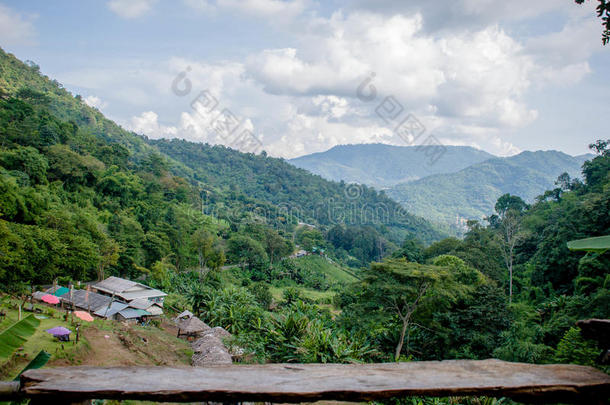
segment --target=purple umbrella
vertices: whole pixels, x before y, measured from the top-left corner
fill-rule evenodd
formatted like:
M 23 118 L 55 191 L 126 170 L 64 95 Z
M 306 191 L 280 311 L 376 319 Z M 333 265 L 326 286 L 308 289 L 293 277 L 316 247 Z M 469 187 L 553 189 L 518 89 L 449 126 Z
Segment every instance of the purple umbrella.
M 46 330 L 46 332 L 51 334 L 55 336 L 61 336 L 70 334 L 71 332 L 70 330 L 64 327 L 59 326 Z

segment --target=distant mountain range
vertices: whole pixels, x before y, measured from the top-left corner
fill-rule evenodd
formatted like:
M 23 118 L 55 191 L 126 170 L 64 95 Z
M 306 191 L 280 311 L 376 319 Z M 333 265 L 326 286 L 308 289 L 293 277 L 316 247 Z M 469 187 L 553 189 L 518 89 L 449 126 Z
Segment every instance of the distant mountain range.
M 449 226 L 458 230 L 463 227 L 466 219 L 479 219 L 492 213 L 498 197 L 505 193 L 517 195 L 530 202 L 545 191 L 555 187 L 554 182 L 560 174 L 566 172 L 572 177 L 579 177 L 581 173 L 581 165 L 593 155 L 583 155 L 574 157 L 558 151 L 541 151 L 531 152 L 527 151 L 511 157 L 490 159 L 453 173 L 433 175 L 411 182 L 397 185 L 386 191 L 388 195 L 405 206 L 411 212 L 437 223 Z
M 308 155 L 289 160 L 292 164 L 330 180 L 364 184 L 380 188 L 386 188 L 397 184 L 419 179 L 430 175 L 442 173 L 451 173 L 494 157 L 488 153 L 471 147 L 459 146 L 447 146 L 441 157 L 431 164 L 432 149 L 425 149 L 430 147 L 406 146 L 396 146 L 381 144 L 358 144 L 356 145 L 341 145 L 333 147 L 327 151 Z
M 374 144 L 337 146 L 325 152 L 313 154 L 293 159 L 289 162 L 330 179 L 367 184 L 385 189 L 386 194 L 406 207 L 408 211 L 436 223 L 452 234 L 461 234 L 467 219 L 480 219 L 493 213 L 495 203 L 498 197 L 505 193 L 517 195 L 530 203 L 537 196 L 554 187 L 554 182 L 561 173 L 566 172 L 572 177 L 580 177 L 583 162 L 592 158 L 592 154 L 572 156 L 556 151 L 526 151 L 514 156 L 502 158 L 470 147 L 447 146 L 446 152 L 435 164 L 428 164 L 429 158 L 424 151 L 415 147 L 404 147 Z

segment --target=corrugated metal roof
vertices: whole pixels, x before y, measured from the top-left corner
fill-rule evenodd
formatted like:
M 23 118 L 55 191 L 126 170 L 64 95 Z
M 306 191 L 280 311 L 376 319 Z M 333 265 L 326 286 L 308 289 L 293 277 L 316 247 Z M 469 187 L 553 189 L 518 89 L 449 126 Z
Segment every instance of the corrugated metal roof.
M 112 276 L 94 285 L 93 288 L 106 293 L 113 294 L 127 301 L 131 301 L 140 298 L 164 297 L 168 294 L 140 283 Z M 136 287 L 139 288 L 134 291 L 127 291 Z
M 84 309 L 91 309 L 91 311 L 96 311 L 102 308 L 106 308 L 111 301 L 111 298 L 107 296 L 93 292 L 89 291 L 87 296 L 87 290 L 74 290 L 72 293 L 72 301 L 70 298 L 70 293 L 63 295 L 60 299 L 65 302 L 69 303 L 72 302 L 74 306 Z
M 126 308 L 118 312 L 120 313 L 118 314 L 127 319 L 139 318 L 143 316 L 151 315 L 150 313 L 144 310 L 131 308 Z
M 138 291 L 121 293 L 116 295 L 128 301 L 134 300 L 140 298 L 144 298 L 163 297 L 167 295 L 167 294 L 159 290 L 153 289 L 149 289 Z
M 115 301 L 110 305 L 110 308 L 106 307 L 102 307 L 94 313 L 96 315 L 102 317 L 110 318 L 111 317 L 117 313 L 128 307 L 128 304 Z
M 156 305 L 154 305 L 150 307 L 145 310 L 154 316 L 158 316 L 163 314 L 163 309 L 160 307 Z
M 139 298 L 129 302 L 129 306 L 136 309 L 142 309 L 146 310 L 150 307 L 154 305 L 154 303 L 145 298 Z
M 41 300 L 43 296 L 48 295 L 48 293 L 40 291 L 37 291 L 33 293 L 32 296 L 34 299 Z
M 135 282 L 117 277 L 112 276 L 98 283 L 93 286 L 94 288 L 106 291 L 112 293 L 120 293 L 125 291 L 139 284 Z

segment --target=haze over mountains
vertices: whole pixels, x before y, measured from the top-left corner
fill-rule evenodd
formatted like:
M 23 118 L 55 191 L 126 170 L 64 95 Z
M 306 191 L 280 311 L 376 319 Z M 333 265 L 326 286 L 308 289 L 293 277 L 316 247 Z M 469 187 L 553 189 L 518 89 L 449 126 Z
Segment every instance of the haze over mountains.
M 432 165 L 426 151 L 415 147 L 405 147 L 374 144 L 337 146 L 328 151 L 291 159 L 292 163 L 329 179 L 360 183 L 386 189 L 386 193 L 413 213 L 440 225 L 452 233 L 458 234 L 463 232 L 466 219 L 480 219 L 492 213 L 497 198 L 506 192 L 517 195 L 530 202 L 545 191 L 555 187 L 554 182 L 560 174 L 566 172 L 572 177 L 579 177 L 582 163 L 593 155 L 572 156 L 556 151 L 527 151 L 511 157 L 496 157 L 486 152 L 469 147 L 457 146 L 447 146 L 446 153 Z
M 431 158 L 425 147 L 417 146 L 398 146 L 382 144 L 355 144 L 336 146 L 326 151 L 303 156 L 288 161 L 294 165 L 320 175 L 328 180 L 351 182 L 382 188 L 440 173 L 451 173 L 469 166 L 486 160 L 495 156 L 484 151 L 465 146 L 448 146 L 441 158 L 431 164 Z

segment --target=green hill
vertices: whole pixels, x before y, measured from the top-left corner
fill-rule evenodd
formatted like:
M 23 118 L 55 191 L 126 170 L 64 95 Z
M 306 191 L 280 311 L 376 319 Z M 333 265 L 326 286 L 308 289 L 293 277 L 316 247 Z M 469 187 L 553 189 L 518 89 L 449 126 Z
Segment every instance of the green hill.
M 357 281 L 358 279 L 352 272 L 341 267 L 337 264 L 322 256 L 314 255 L 309 256 L 305 256 L 294 260 L 299 266 L 313 270 L 317 273 L 323 274 L 332 282 L 345 284 Z
M 558 151 L 539 151 L 535 152 L 524 152 L 512 157 L 491 159 L 471 166 L 456 173 L 432 175 L 415 181 L 397 185 L 386 191 L 389 195 L 404 205 L 408 210 L 429 220 L 451 228 L 455 232 L 459 232 L 461 227 L 458 221 L 468 219 L 480 219 L 493 213 L 495 203 L 500 195 L 507 193 L 517 195 L 530 202 L 545 191 L 554 187 L 554 183 L 558 176 L 564 172 L 573 177 L 579 177 L 581 164 L 591 155 L 573 157 Z
M 267 202 L 280 208 L 279 216 L 288 214 L 302 222 L 310 223 L 326 227 L 341 223 L 351 225 L 370 225 L 381 232 L 392 241 L 400 243 L 408 233 L 414 235 L 427 243 L 439 238 L 441 234 L 426 221 L 410 214 L 392 199 L 370 187 L 348 185 L 342 182 L 332 182 L 293 166 L 282 159 L 267 157 L 264 153 L 260 155 L 247 154 L 223 147 L 172 139 L 173 140 L 151 140 L 147 143 L 158 148 L 163 153 L 188 167 L 193 173 L 193 177 L 201 186 L 207 198 L 213 200 L 219 197 L 215 190 L 228 194 Z M 270 214 L 261 209 L 259 215 L 266 216 Z
M 291 253 L 293 234 L 299 222 L 313 224 L 323 239 L 327 229 L 336 224 L 359 227 L 366 226 L 377 239 L 374 243 L 388 247 L 401 243 L 405 236 L 412 234 L 429 243 L 442 235 L 426 221 L 411 214 L 384 194 L 366 187 L 351 190 L 343 183 L 330 182 L 278 159 L 241 153 L 221 146 L 212 146 L 182 141 L 152 141 L 143 136 L 125 130 L 66 90 L 57 82 L 41 74 L 39 67 L 32 63 L 27 64 L 0 50 L 0 257 L 0 286 L 9 288 L 26 283 L 48 283 L 59 276 L 75 280 L 88 280 L 112 274 L 128 277 L 144 277 L 164 288 L 176 270 L 186 271 L 203 266 L 220 267 L 226 259 L 237 264 L 247 259 L 250 267 L 267 266 Z M 376 257 L 376 253 L 363 253 L 359 258 L 365 261 Z
M 326 179 L 351 183 L 358 183 L 383 188 L 435 174 L 442 173 L 451 173 L 493 157 L 491 154 L 471 147 L 459 146 L 445 146 L 443 156 L 431 164 L 426 147 L 416 146 L 395 146 L 383 144 L 359 144 L 355 145 L 341 145 L 333 147 L 327 151 L 303 156 L 289 160 L 291 164 L 319 175 Z

